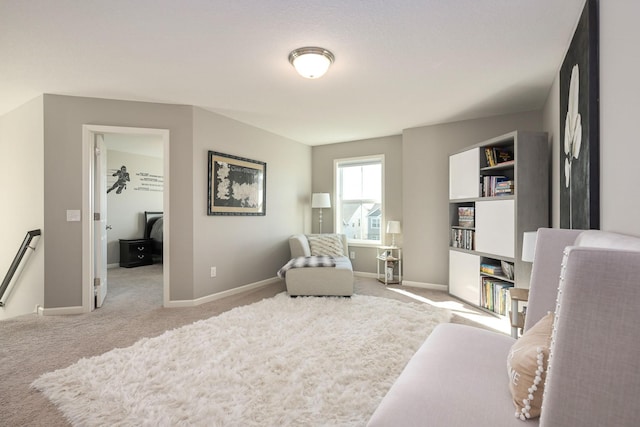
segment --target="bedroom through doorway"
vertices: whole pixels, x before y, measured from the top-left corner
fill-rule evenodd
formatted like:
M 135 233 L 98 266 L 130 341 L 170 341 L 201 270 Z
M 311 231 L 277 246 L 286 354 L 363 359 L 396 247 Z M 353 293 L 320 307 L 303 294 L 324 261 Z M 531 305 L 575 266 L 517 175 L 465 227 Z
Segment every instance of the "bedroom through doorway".
M 107 280 L 114 286 L 126 288 L 144 286 L 146 295 L 153 293 L 156 301 L 162 306 L 162 273 L 163 251 L 164 158 L 162 137 L 155 135 L 116 133 L 103 134 L 107 156 L 106 160 L 107 202 Z
M 160 129 L 131 128 L 85 125 L 85 143 L 90 151 L 85 158 L 89 160 L 89 209 L 93 224 L 85 227 L 89 238 L 82 237 L 91 253 L 83 255 L 83 305 L 84 311 L 90 311 L 105 304 L 129 304 L 134 300 L 139 304 L 163 307 L 168 293 L 168 260 L 165 249 L 168 245 L 168 157 L 169 131 Z

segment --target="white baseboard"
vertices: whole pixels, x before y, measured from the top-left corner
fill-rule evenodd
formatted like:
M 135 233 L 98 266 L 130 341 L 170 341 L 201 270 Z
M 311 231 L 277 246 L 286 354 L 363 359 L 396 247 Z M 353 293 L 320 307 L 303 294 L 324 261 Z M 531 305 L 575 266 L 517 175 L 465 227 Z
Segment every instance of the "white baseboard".
M 121 265 L 118 263 L 114 263 L 110 264 L 107 264 L 107 269 L 117 268 Z
M 192 307 L 217 300 L 222 298 L 265 286 L 282 280 L 274 276 L 273 278 L 249 284 L 193 300 L 183 300 L 169 301 L 165 303 L 165 307 L 171 308 L 178 307 Z M 37 308 L 37 313 L 44 316 L 55 315 L 83 314 L 85 312 L 82 306 L 51 308 L 46 308 L 39 306 Z
M 85 312 L 82 306 L 63 307 L 53 308 L 45 308 L 38 305 L 37 310 L 38 315 L 45 316 L 62 315 L 77 314 L 81 314 L 85 313 Z
M 354 272 L 354 276 L 360 277 L 371 278 L 377 279 L 377 275 L 376 273 L 362 272 L 356 272 L 358 271 Z
M 448 288 L 446 285 L 418 282 L 403 280 L 402 282 L 402 286 L 414 287 L 419 288 L 434 290 L 448 292 Z M 354 272 L 354 276 L 377 279 L 377 273 L 361 272 Z
M 448 292 L 448 286 L 440 284 L 435 284 L 420 282 L 418 282 L 403 280 L 402 285 L 403 286 L 413 287 L 434 290 Z
M 192 300 L 177 300 L 165 302 L 165 307 L 169 308 L 180 307 L 192 307 L 218 300 L 222 298 L 234 295 L 257 288 L 263 287 L 282 280 L 274 276 L 273 278 L 267 279 L 238 287 Z

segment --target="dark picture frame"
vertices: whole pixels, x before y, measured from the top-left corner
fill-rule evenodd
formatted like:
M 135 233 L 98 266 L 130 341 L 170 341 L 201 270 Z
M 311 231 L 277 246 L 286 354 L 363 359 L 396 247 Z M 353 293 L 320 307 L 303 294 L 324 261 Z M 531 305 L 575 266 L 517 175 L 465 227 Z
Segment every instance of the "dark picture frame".
M 266 212 L 266 163 L 259 161 L 213 151 L 208 151 L 208 215 L 241 215 L 264 216 Z
M 600 225 L 599 174 L 599 54 L 598 0 L 587 0 L 560 70 L 559 80 L 560 102 L 560 132 L 559 136 L 560 154 L 560 228 L 581 229 L 598 229 Z

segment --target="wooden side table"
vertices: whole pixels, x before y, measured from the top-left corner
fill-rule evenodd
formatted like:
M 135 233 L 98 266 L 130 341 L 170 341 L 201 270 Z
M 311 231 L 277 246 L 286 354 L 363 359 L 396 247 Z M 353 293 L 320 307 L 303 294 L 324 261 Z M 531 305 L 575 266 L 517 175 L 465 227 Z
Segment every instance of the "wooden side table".
M 511 288 L 509 290 L 511 301 L 511 309 L 509 313 L 512 330 L 512 335 L 514 338 L 518 338 L 518 328 L 521 334 L 524 327 L 526 312 L 524 311 L 519 311 L 519 302 L 524 302 L 528 301 L 529 289 L 521 288 Z
M 377 248 L 377 280 L 386 285 L 393 284 L 402 284 L 402 249 L 395 246 L 381 246 Z

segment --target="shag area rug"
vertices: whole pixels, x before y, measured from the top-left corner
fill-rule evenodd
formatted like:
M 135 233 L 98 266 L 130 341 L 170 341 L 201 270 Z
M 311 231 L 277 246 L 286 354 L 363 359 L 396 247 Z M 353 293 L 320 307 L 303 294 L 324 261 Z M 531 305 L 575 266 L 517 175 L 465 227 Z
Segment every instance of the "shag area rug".
M 379 297 L 356 295 L 350 298 L 290 297 L 283 293 L 253 304 L 236 308 L 217 316 L 166 332 L 156 338 L 144 338 L 128 348 L 115 349 L 99 356 L 81 360 L 69 367 L 42 375 L 31 385 L 46 395 L 75 426 L 363 426 L 411 357 L 437 324 L 449 320 L 450 312 L 426 304 L 408 303 Z

